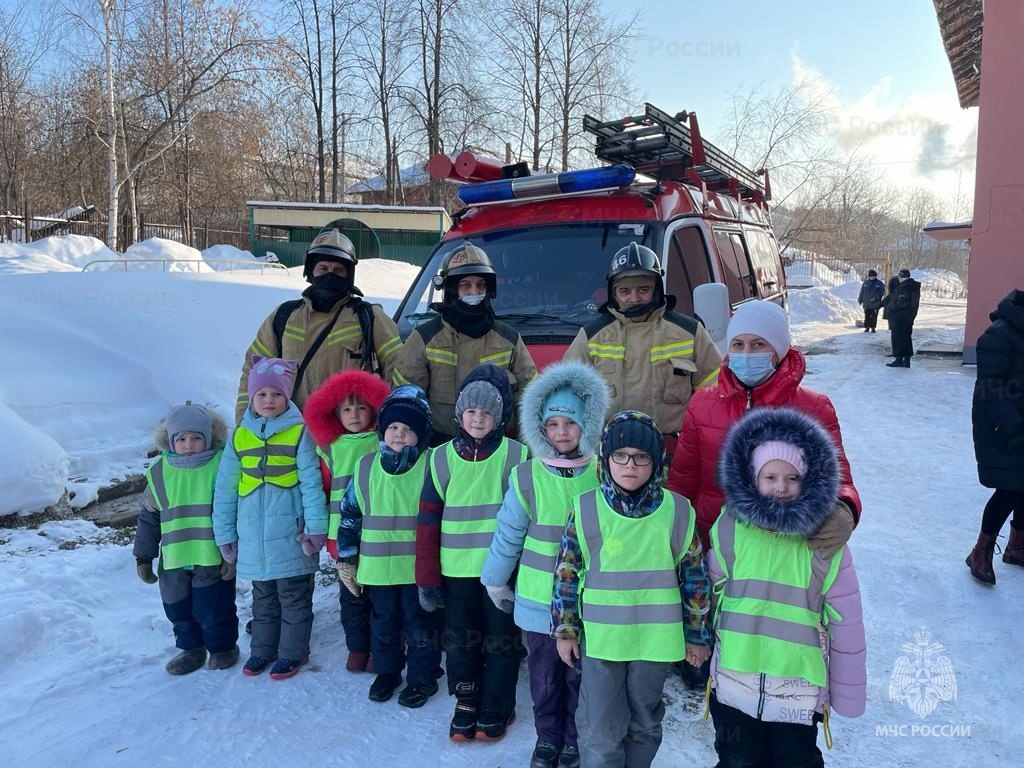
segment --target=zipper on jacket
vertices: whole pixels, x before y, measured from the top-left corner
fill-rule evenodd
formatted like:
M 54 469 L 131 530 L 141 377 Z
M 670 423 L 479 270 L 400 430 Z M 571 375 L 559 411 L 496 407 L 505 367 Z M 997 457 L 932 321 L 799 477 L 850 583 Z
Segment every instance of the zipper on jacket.
M 759 694 L 757 714 L 758 721 L 762 718 L 765 698 L 765 674 L 761 673 L 759 677 L 760 678 L 759 687 Z
M 753 408 L 752 388 L 746 388 L 746 393 L 747 397 L 746 404 L 746 410 L 749 411 Z

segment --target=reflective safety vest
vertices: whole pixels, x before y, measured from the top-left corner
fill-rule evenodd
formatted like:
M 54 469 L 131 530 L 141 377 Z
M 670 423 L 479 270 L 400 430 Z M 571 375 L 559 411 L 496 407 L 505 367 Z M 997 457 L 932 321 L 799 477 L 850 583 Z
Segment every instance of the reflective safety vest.
M 332 443 L 327 452 L 318 448 L 316 453 L 324 459 L 331 476 L 328 510 L 328 525 L 327 534 L 329 540 L 336 541 L 340 518 L 340 506 L 351 478 L 359 461 L 362 457 L 379 449 L 379 438 L 376 431 L 360 433 L 349 433 L 341 436 Z
M 234 431 L 233 445 L 241 465 L 241 477 L 239 483 L 239 495 L 244 498 L 265 482 L 284 488 L 289 488 L 297 485 L 299 480 L 296 459 L 299 444 L 305 428 L 303 424 L 296 424 L 264 440 L 247 428 L 241 426 Z
M 479 578 L 496 528 L 496 517 L 507 489 L 512 469 L 526 459 L 527 447 L 512 439 L 504 437 L 493 454 L 481 461 L 468 461 L 459 457 L 451 441 L 431 454 L 431 469 L 434 487 L 445 504 L 441 524 L 441 546 L 440 553 L 441 571 L 444 576 Z
M 360 584 L 393 586 L 415 583 L 415 545 L 419 500 L 429 462 L 427 450 L 419 455 L 415 464 L 402 474 L 389 474 L 382 467 L 379 453 L 364 456 L 359 462 L 355 483 L 355 496 L 362 514 L 362 526 L 359 549 L 357 580 Z
M 588 656 L 609 661 L 634 661 L 671 662 L 682 660 L 685 654 L 683 608 L 677 565 L 685 555 L 694 532 L 695 514 L 685 498 L 665 490 L 660 506 L 647 516 L 640 518 L 625 517 L 610 507 L 599 490 L 593 490 L 572 501 L 577 531 L 585 566 L 579 586 L 580 614 L 584 628 L 585 651 Z
M 842 549 L 828 561 L 816 555 L 803 538 L 771 532 L 739 521 L 726 510 L 711 529 L 711 539 L 725 577 L 714 586 L 718 606 L 715 623 L 719 646 L 719 665 L 726 669 L 744 673 L 766 674 L 782 678 L 801 678 L 818 687 L 827 686 L 827 671 L 823 655 L 821 632 L 823 622 L 824 596 L 834 582 L 841 562 Z
M 146 471 L 148 488 L 160 511 L 161 551 L 161 566 L 165 570 L 196 566 L 216 566 L 221 564 L 221 556 L 214 539 L 212 523 L 212 504 L 222 449 L 218 450 L 205 465 L 193 468 L 176 468 L 163 457 L 149 466 Z
M 598 486 L 595 457 L 579 475 L 570 478 L 553 473 L 538 458 L 517 466 L 513 472 L 511 483 L 521 505 L 529 513 L 529 523 L 520 560 L 516 586 L 517 593 L 523 598 L 546 605 L 550 603 L 559 548 L 572 499 Z

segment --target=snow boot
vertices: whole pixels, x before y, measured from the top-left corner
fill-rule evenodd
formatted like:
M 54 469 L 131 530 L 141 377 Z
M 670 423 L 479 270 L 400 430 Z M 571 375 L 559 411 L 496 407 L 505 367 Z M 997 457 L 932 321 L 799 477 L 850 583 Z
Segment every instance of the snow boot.
M 560 751 L 558 747 L 550 743 L 538 740 L 531 757 L 530 768 L 555 768 L 558 761 Z
M 906 368 L 910 368 L 911 367 L 910 363 L 910 359 L 909 356 L 907 356 L 902 358 L 902 367 Z
M 480 714 L 477 724 L 476 731 L 476 736 L 477 740 L 489 741 L 497 741 L 503 738 L 507 734 L 507 729 L 515 720 L 515 715 L 514 711 L 506 715 L 497 712 L 489 711 L 485 711 Z
M 904 367 L 903 360 L 905 359 L 901 356 L 896 356 L 892 362 L 886 364 L 887 367 Z M 909 365 L 906 366 L 909 367 Z
M 228 650 L 210 653 L 208 668 L 212 670 L 219 670 L 231 668 L 238 662 L 240 655 L 240 651 L 237 644 Z
M 1011 525 L 1009 537 L 1006 547 L 1003 552 L 1002 559 L 1004 563 L 1019 566 L 1024 566 L 1024 527 L 1016 528 Z
M 452 717 L 452 723 L 449 727 L 449 737 L 454 741 L 468 741 L 476 735 L 476 720 L 479 704 L 476 696 L 466 697 L 459 697 L 455 704 L 455 713 Z M 475 691 L 476 687 L 470 683 L 470 687 Z M 457 690 L 456 697 L 460 696 Z
M 580 756 L 578 746 L 571 746 L 567 745 L 563 749 L 559 757 L 557 768 L 580 768 Z
M 391 699 L 396 689 L 401 685 L 402 677 L 400 673 L 380 673 L 371 685 L 369 691 L 368 696 L 371 701 L 378 702 L 385 702 Z
M 270 672 L 270 678 L 274 680 L 281 680 L 289 678 L 297 674 L 302 666 L 308 663 L 308 656 L 300 660 L 287 659 L 281 658 L 277 660 Z
M 430 681 L 429 683 L 413 684 L 408 684 L 400 693 L 398 699 L 399 705 L 410 708 L 418 708 L 423 706 L 429 698 L 438 692 L 438 685 L 436 681 Z
M 995 538 L 980 531 L 977 541 L 965 561 L 969 568 L 972 576 L 984 584 L 994 586 L 996 582 L 993 567 L 993 559 L 995 543 Z
M 367 652 L 362 652 L 350 651 L 346 661 L 346 670 L 350 672 L 363 672 L 368 671 L 369 658 L 370 654 Z
M 244 665 L 242 671 L 245 676 L 255 676 L 260 674 L 277 659 L 265 657 L 257 655 L 251 655 Z
M 177 676 L 185 675 L 193 672 L 201 668 L 206 662 L 207 656 L 207 652 L 205 648 L 196 648 L 183 651 L 171 659 L 166 665 L 165 669 L 169 674 Z

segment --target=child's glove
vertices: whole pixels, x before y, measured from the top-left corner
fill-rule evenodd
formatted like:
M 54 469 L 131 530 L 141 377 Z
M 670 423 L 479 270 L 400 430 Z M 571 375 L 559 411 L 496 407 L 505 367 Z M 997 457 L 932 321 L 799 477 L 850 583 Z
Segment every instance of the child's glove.
M 141 558 L 137 558 L 137 575 L 142 581 L 148 584 L 152 584 L 158 581 L 158 576 L 154 573 L 151 560 Z
M 443 596 L 441 588 L 437 587 L 418 587 L 418 598 L 421 608 L 428 613 L 432 613 L 443 607 Z
M 224 544 L 218 546 L 223 560 L 230 564 L 234 564 L 237 559 L 237 555 L 238 551 L 237 542 L 232 542 Z
M 514 591 L 508 585 L 496 586 L 485 585 L 488 596 L 494 604 L 496 608 L 505 613 L 512 613 L 514 608 L 515 600 Z
M 235 578 L 236 574 L 236 564 L 233 562 L 228 563 L 225 559 L 220 566 L 220 572 L 222 580 L 229 581 Z
M 339 560 L 336 564 L 336 568 L 340 581 L 349 592 L 356 597 L 360 596 L 362 592 L 362 586 L 356 581 L 356 575 L 358 567 L 356 563 Z
M 832 513 L 825 521 L 819 530 L 807 539 L 807 543 L 817 554 L 826 559 L 830 558 L 843 547 L 850 538 L 854 527 L 854 516 L 849 507 L 843 501 L 837 501 Z
M 301 546 L 303 553 L 308 556 L 312 556 L 318 553 L 324 546 L 327 540 L 326 534 L 319 534 L 309 535 L 305 533 L 300 533 L 295 539 Z

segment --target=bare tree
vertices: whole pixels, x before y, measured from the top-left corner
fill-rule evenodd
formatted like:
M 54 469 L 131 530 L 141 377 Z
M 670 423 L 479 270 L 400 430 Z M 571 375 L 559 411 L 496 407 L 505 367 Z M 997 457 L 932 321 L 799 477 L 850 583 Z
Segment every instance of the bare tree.
M 611 83 L 607 75 L 616 71 L 615 62 L 626 59 L 625 48 L 631 38 L 637 19 L 637 13 L 624 23 L 617 23 L 605 16 L 598 0 L 551 0 L 555 34 L 551 46 L 551 62 L 548 81 L 554 96 L 553 110 L 556 118 L 557 141 L 560 158 L 560 171 L 568 170 L 574 140 L 579 134 L 578 126 L 585 111 L 615 99 L 624 104 L 631 102 L 629 81 L 617 78 Z

